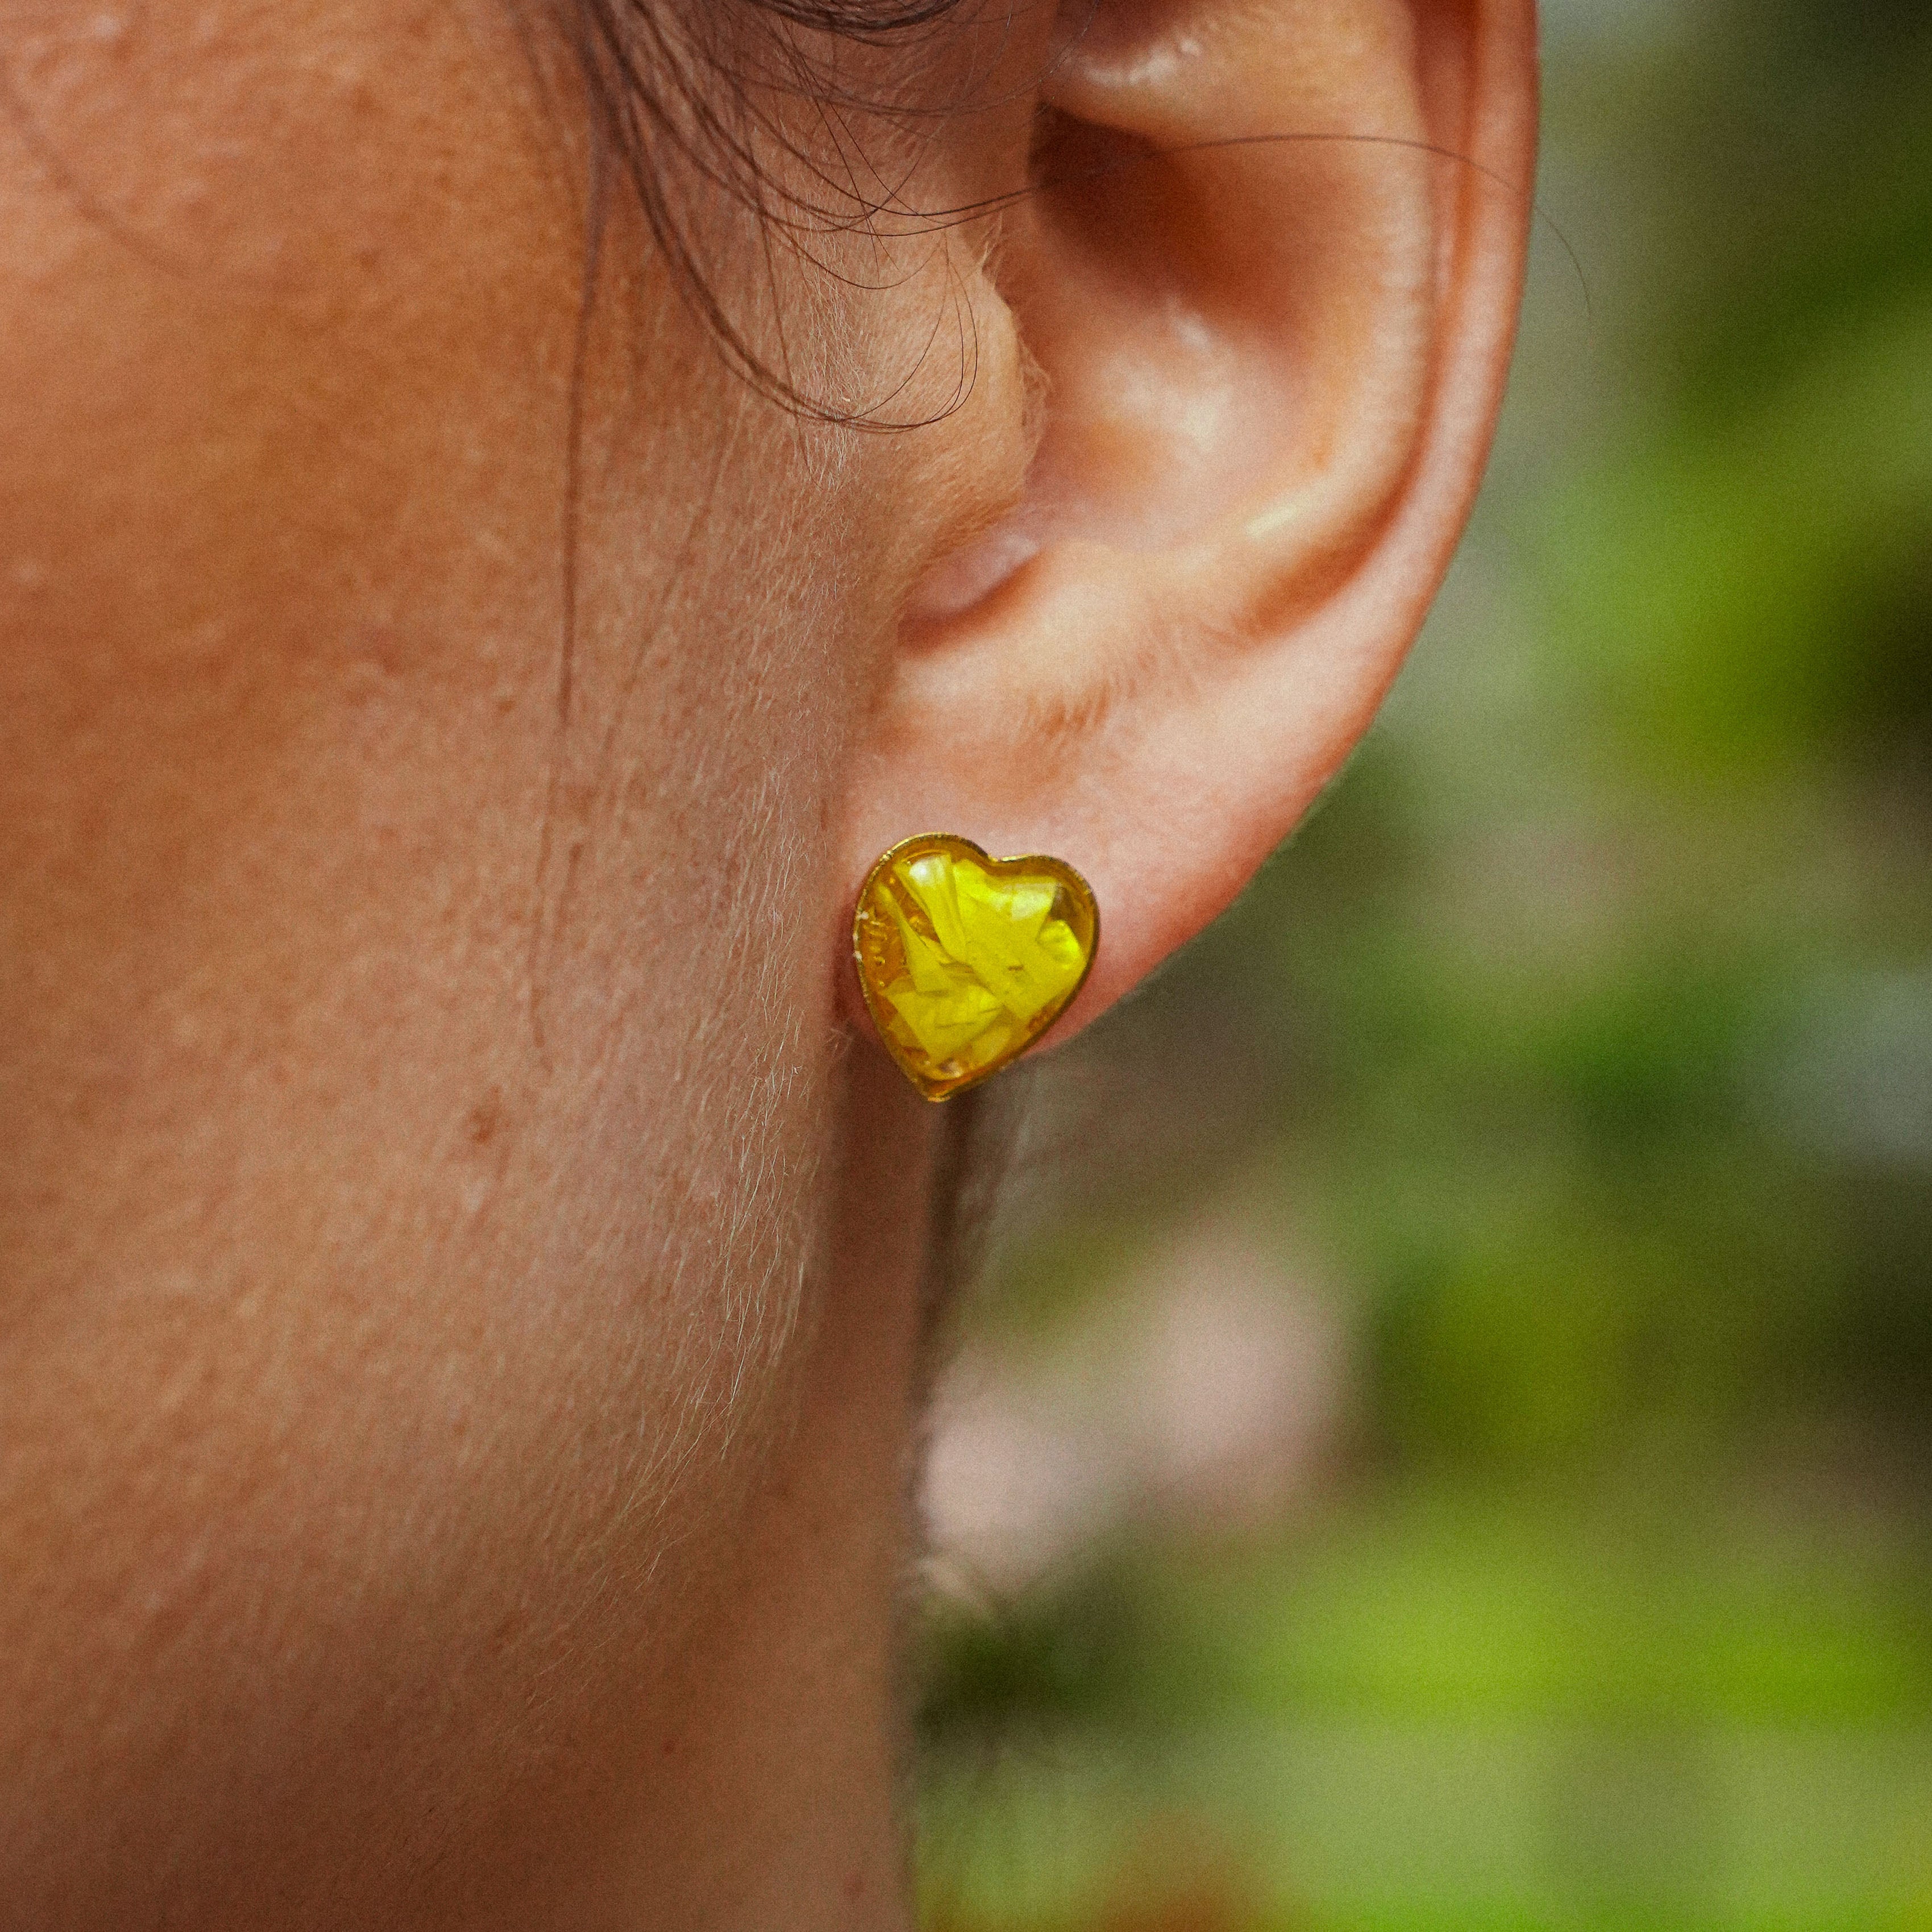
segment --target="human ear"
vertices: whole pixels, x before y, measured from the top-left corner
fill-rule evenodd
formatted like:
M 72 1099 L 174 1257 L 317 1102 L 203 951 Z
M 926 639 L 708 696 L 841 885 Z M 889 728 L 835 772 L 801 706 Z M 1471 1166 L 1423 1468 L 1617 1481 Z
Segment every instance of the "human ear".
M 879 850 L 914 831 L 961 832 L 996 854 L 1055 853 L 1092 881 L 1104 918 L 1101 951 L 1062 1031 L 1092 1018 L 1227 906 L 1345 759 L 1388 687 L 1441 579 L 1474 494 L 1500 400 L 1521 287 L 1535 134 L 1533 0 L 1068 0 L 1031 116 L 1030 190 L 1013 204 L 985 272 L 1010 332 L 988 349 L 1038 373 L 994 386 L 1001 410 L 1035 410 L 1036 445 L 1021 500 L 992 529 L 932 560 L 906 608 L 853 781 L 844 868 L 854 890 Z

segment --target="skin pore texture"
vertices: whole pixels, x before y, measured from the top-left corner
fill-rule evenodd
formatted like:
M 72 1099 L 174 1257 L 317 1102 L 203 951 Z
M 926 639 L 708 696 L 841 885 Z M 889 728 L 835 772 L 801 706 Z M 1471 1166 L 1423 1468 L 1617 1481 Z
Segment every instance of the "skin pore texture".
M 778 409 L 727 368 L 597 145 L 562 17 L 492 0 L 0 0 L 0 1927 L 902 1928 L 908 1924 L 896 1629 L 910 1550 L 924 1267 L 939 1122 L 864 1036 L 844 932 L 871 859 L 915 830 L 1065 856 L 1096 888 L 1107 940 L 1064 1037 L 1223 909 L 1347 754 L 1421 621 L 1474 490 L 1508 362 L 1532 166 L 1534 20 L 1527 0 L 974 0 L 919 30 L 858 44 L 798 28 L 817 100 L 746 59 L 778 227 L 692 175 L 678 190 L 711 287 L 767 364 L 847 422 Z

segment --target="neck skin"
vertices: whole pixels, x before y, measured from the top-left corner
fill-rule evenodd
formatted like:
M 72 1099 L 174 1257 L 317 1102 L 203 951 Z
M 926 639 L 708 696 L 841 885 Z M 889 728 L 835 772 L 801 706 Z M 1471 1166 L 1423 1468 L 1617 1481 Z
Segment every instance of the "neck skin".
M 817 1320 L 799 1347 L 796 1421 L 765 1464 L 748 1499 L 722 1612 L 695 1629 L 677 1665 L 674 1724 L 641 1730 L 633 1832 L 585 1892 L 547 1919 L 556 1928 L 785 1928 L 785 1932 L 898 1932 L 910 1924 L 905 1828 L 896 1803 L 903 1784 L 905 1722 L 899 1652 L 904 1580 L 912 1546 L 911 1486 L 922 1347 L 921 1300 L 939 1119 L 869 1044 L 854 1048 L 843 1066 L 844 1145 Z

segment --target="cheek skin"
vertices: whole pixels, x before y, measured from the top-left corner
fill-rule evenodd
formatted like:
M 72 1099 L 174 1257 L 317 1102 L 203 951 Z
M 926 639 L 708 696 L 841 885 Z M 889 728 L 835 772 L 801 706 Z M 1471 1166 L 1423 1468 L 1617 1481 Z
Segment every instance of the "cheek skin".
M 468 1876 L 412 1921 L 464 1920 L 571 1855 L 640 1710 L 719 1580 L 734 1498 L 783 1426 L 787 1339 L 810 1316 L 836 1046 L 829 964 L 842 886 L 827 859 L 844 760 L 896 580 L 862 564 L 905 548 L 880 440 L 802 434 L 732 389 L 670 296 L 647 279 L 599 304 L 586 394 L 628 399 L 587 418 L 578 627 L 569 679 L 560 676 L 565 456 L 581 248 L 562 136 L 532 106 L 520 52 L 494 8 L 232 8 L 212 40 L 203 8 L 158 2 L 91 46 L 58 8 L 34 12 L 14 71 L 33 131 L 0 122 L 0 328 L 10 366 L 0 410 L 0 1370 L 8 1443 L 0 1472 L 0 1924 L 135 1922 L 162 1898 L 182 1923 L 258 1922 L 262 1900 L 325 1898 L 336 1923 L 358 1923 L 443 1855 Z

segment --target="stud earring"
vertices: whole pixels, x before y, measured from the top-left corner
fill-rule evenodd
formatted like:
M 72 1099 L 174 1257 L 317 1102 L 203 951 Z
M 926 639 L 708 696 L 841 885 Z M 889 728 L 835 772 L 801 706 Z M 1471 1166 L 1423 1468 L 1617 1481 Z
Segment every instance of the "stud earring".
M 862 993 L 882 1041 L 896 1062 L 926 1100 L 938 1102 L 987 1077 L 1032 1046 L 1060 1016 L 1083 984 L 1098 947 L 1099 910 L 1090 886 L 1070 865 L 1044 855 L 994 860 L 974 842 L 955 835 L 928 832 L 895 844 L 874 863 L 858 896 L 853 926 L 854 955 Z

